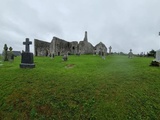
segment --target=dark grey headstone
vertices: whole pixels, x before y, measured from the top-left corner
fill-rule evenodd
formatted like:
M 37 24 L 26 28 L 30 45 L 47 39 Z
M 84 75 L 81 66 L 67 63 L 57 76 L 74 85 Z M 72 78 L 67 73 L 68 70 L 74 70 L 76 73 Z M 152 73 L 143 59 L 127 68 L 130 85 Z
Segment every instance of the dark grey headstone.
M 33 58 L 33 53 L 27 53 L 26 52 L 22 53 L 22 54 L 20 67 L 23 68 L 34 68 L 35 66 L 36 65 L 32 62 L 34 61 Z
M 33 43 L 30 41 L 29 42 L 29 38 L 26 38 L 26 41 L 22 43 L 24 44 L 22 45 L 25 45 L 25 52 L 30 52 L 30 50 L 29 45 Z
M 35 68 L 34 60 L 33 57 L 33 53 L 30 53 L 29 50 L 29 45 L 33 43 L 31 42 L 30 42 L 28 38 L 26 38 L 26 42 L 23 42 L 24 45 L 26 45 L 26 49 L 25 52 L 22 53 L 21 60 L 20 68 Z
M 33 64 L 33 53 L 28 53 L 24 52 L 23 54 L 22 52 L 21 62 L 24 63 Z

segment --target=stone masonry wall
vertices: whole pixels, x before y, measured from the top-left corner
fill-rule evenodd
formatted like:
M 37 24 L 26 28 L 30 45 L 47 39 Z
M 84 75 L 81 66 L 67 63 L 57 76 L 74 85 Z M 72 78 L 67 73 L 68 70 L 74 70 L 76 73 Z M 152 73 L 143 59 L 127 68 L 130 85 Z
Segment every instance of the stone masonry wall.
M 34 42 L 35 46 L 34 44 L 35 48 L 35 56 L 49 56 L 50 54 L 50 43 L 49 42 L 41 41 L 43 40 L 34 39 Z
M 94 47 L 93 46 L 89 41 L 88 43 L 87 32 L 85 32 L 85 35 L 84 40 L 79 42 L 79 43 L 76 41 L 69 42 L 65 40 L 61 39 L 57 37 L 53 37 L 52 41 L 50 42 L 51 43 L 40 40 L 36 39 L 34 40 L 35 46 L 35 56 L 47 56 L 55 54 L 53 55 L 59 55 L 76 54 L 92 54 L 94 53 L 99 54 L 99 52 L 107 53 L 107 49 L 105 45 L 102 43 L 101 42 Z
M 101 42 L 95 46 L 95 52 L 93 53 L 101 55 L 103 54 L 107 54 L 107 49 L 105 45 Z

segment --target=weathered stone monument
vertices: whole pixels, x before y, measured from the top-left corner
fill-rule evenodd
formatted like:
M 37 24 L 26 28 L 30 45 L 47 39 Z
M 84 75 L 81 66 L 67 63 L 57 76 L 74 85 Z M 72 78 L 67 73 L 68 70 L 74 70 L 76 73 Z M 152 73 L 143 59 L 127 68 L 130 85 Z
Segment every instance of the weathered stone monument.
M 4 47 L 3 54 L 2 52 L 3 61 L 13 61 L 14 59 L 14 55 L 12 51 L 14 49 L 11 47 L 9 47 L 9 52 L 8 49 L 7 44 L 5 44 Z
M 153 60 L 152 61 L 150 65 L 151 66 L 158 66 L 159 68 L 160 64 L 160 49 L 156 51 L 156 58 Z M 160 37 L 160 33 L 159 31 L 159 35 Z
M 14 59 L 14 55 L 12 51 L 14 49 L 11 47 L 9 48 L 8 57 L 9 61 L 13 61 Z
M 69 60 L 68 59 L 68 55 L 64 55 L 62 59 L 65 61 Z
M 150 65 L 153 66 L 160 66 L 160 49 L 156 51 L 156 58 L 152 61 Z
M 35 66 L 33 58 L 33 53 L 30 52 L 30 48 L 29 45 L 33 43 L 30 41 L 29 42 L 29 38 L 26 38 L 26 41 L 22 43 L 24 44 L 22 45 L 25 45 L 25 51 L 22 53 L 21 60 L 20 68 L 34 68 Z
M 7 44 L 5 44 L 4 47 L 3 55 L 3 59 L 4 61 L 8 61 L 8 54 L 7 56 L 8 52 L 7 53 L 8 49 Z
M 130 49 L 130 52 L 128 54 L 128 58 L 132 58 L 133 56 L 132 49 Z
M 87 31 L 85 31 L 84 39 L 79 41 L 78 43 L 78 41 L 74 41 L 70 42 L 59 38 L 57 37 L 52 37 L 54 38 L 50 41 L 52 42 L 44 42 L 46 41 L 36 39 L 34 40 L 35 56 L 52 56 L 52 53 L 54 53 L 54 56 L 66 55 L 66 50 L 70 56 L 71 55 L 74 54 L 72 55 L 89 54 L 98 53 L 99 51 L 100 46 L 104 47 L 106 49 L 105 52 L 107 52 L 107 50 L 106 46 L 102 43 L 101 43 L 97 45 L 95 45 L 99 47 L 96 49 L 96 47 L 95 47 L 90 43 L 87 35 Z M 95 49 L 97 50 L 96 51 L 94 51 Z
M 156 51 L 156 61 L 160 62 L 160 49 Z
M 110 45 L 109 50 L 109 54 L 113 53 L 111 52 L 112 48 Z

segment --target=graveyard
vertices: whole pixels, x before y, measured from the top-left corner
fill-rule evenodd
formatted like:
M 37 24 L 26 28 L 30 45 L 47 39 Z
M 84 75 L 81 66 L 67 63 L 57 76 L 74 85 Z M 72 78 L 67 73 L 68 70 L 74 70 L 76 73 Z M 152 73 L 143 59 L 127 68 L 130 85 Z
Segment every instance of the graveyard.
M 14 61 L 0 62 L 0 119 L 49 119 L 84 119 L 98 120 L 109 119 L 140 119 L 144 120 L 151 119 L 155 120 L 160 118 L 160 106 L 159 102 L 160 98 L 160 67 L 148 66 L 154 58 L 148 57 L 137 57 L 135 56 L 131 59 L 124 55 L 109 55 L 104 59 L 97 55 L 82 55 L 78 56 L 74 55 L 69 55 L 67 61 L 63 61 L 61 56 L 57 56 L 51 59 L 50 57 L 44 57 L 38 56 L 34 57 L 34 63 L 36 67 L 31 69 L 29 68 L 23 69 L 19 67 L 21 60 L 20 56 L 15 57 Z

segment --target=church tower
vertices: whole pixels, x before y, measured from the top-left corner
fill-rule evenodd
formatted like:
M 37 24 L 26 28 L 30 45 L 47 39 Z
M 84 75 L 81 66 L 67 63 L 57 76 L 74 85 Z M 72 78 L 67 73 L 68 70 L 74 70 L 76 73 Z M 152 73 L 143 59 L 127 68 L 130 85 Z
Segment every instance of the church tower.
M 85 34 L 84 41 L 88 42 L 87 33 L 87 31 L 85 31 Z

